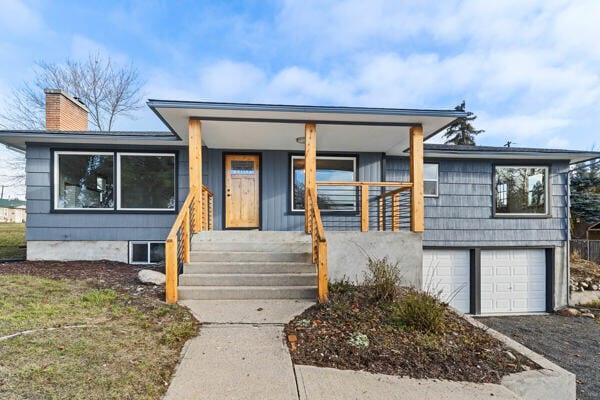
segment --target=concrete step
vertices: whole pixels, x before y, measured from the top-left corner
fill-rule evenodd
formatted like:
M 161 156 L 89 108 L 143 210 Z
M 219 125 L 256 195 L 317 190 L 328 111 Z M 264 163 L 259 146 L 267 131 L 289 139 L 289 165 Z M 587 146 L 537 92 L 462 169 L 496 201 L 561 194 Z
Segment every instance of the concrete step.
M 217 286 L 179 286 L 179 300 L 238 300 L 261 299 L 316 299 L 317 295 L 317 286 Z
M 236 274 L 240 273 L 244 274 L 297 273 L 316 273 L 316 268 L 313 264 L 304 262 L 214 262 L 191 262 L 184 265 L 183 270 L 184 274 L 201 274 L 206 273 L 229 274 Z
M 309 286 L 317 284 L 317 277 L 316 273 L 298 273 L 292 274 L 280 273 L 278 274 L 184 274 L 179 276 L 179 284 L 182 286 Z
M 209 241 L 210 242 L 253 242 L 257 241 L 262 242 L 269 242 L 273 243 L 278 242 L 301 242 L 310 243 L 311 239 L 310 235 L 308 235 L 301 231 L 250 231 L 246 230 L 234 231 L 229 230 L 227 231 L 204 231 L 193 234 L 192 243 Z
M 250 262 L 254 261 L 271 262 L 312 262 L 312 256 L 310 252 L 272 252 L 268 251 L 244 252 L 198 251 L 190 251 L 190 262 L 206 262 L 210 261 L 223 262 Z
M 252 241 L 248 242 L 242 241 L 193 241 L 191 249 L 193 251 L 210 251 L 233 252 L 267 252 L 302 253 L 311 252 L 311 244 L 297 241 L 283 241 L 279 242 L 259 241 Z

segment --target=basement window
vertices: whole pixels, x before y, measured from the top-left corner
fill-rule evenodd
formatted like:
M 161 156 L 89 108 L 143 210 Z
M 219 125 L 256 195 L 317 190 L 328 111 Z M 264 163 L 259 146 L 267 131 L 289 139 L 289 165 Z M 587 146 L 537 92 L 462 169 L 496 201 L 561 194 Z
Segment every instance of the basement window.
M 148 264 L 161 263 L 165 261 L 165 246 L 164 242 L 130 242 L 129 260 L 131 264 Z

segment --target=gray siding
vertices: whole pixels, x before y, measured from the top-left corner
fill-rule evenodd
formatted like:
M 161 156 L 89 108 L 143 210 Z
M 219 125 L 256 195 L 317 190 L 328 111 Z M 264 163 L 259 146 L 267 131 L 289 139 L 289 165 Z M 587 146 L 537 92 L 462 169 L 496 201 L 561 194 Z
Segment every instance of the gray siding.
M 28 145 L 26 155 L 27 207 L 27 240 L 164 240 L 168 233 L 176 217 L 175 213 L 163 214 L 149 213 L 100 212 L 81 213 L 51 213 L 51 200 L 51 149 L 45 145 Z M 179 207 L 183 202 L 189 190 L 188 173 L 188 160 L 187 151 L 179 151 L 177 156 L 179 177 L 177 181 Z
M 424 246 L 559 246 L 567 239 L 568 223 L 566 206 L 568 193 L 567 184 L 568 162 L 558 162 L 550 166 L 550 182 L 552 218 L 494 218 L 492 213 L 493 197 L 493 162 L 485 160 L 466 160 L 426 159 L 426 162 L 434 162 L 439 164 L 439 198 L 425 197 L 425 223 Z M 409 164 L 406 158 L 388 157 L 386 161 L 386 180 L 390 181 L 397 180 L 404 181 L 409 179 Z M 510 162 L 519 165 L 528 165 L 527 161 L 515 160 Z
M 261 192 L 262 230 L 285 231 L 304 230 L 304 213 L 294 213 L 290 212 L 291 204 L 291 192 L 290 151 L 263 151 L 257 153 L 261 155 Z M 219 230 L 223 229 L 223 154 L 230 151 L 215 149 L 204 149 L 203 156 L 203 179 L 205 184 L 214 194 L 214 229 Z M 381 181 L 381 153 L 359 153 L 358 158 L 358 173 L 360 181 Z M 346 226 L 359 226 L 360 221 L 358 216 L 332 215 L 323 214 L 323 223 L 333 229 L 335 224 Z

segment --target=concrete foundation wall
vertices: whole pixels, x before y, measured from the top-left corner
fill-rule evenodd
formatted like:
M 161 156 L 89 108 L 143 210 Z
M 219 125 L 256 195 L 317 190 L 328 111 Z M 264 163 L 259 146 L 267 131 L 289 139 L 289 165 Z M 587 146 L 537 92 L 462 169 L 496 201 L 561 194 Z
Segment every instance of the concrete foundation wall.
M 380 258 L 387 257 L 393 263 L 398 262 L 405 284 L 420 288 L 422 283 L 422 261 L 423 253 L 422 234 L 410 232 L 337 232 L 328 231 L 326 234 L 328 245 L 329 280 L 333 282 L 347 278 L 354 282 L 362 282 L 367 268 L 368 258 Z
M 566 306 L 568 303 L 568 257 L 569 257 L 568 253 L 567 242 L 564 242 L 562 247 L 556 247 L 555 250 L 554 281 L 554 308 L 557 309 Z
M 128 262 L 128 253 L 129 247 L 127 241 L 27 241 L 27 260 L 77 261 L 84 260 L 88 261 L 97 260 L 108 260 L 122 262 Z

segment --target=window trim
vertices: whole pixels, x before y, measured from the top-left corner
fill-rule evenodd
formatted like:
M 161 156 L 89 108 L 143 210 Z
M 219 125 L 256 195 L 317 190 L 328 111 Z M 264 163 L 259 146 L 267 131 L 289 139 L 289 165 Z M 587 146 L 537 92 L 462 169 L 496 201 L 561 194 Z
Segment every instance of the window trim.
M 53 170 L 53 210 L 64 212 L 65 211 L 83 211 L 106 212 L 114 211 L 115 209 L 115 182 L 115 152 L 99 151 L 98 152 L 92 151 L 54 151 Z M 109 155 L 113 157 L 113 207 L 100 208 L 94 207 L 95 208 L 87 207 L 71 207 L 67 208 L 59 207 L 58 204 L 60 195 L 59 186 L 59 174 L 60 176 L 59 159 L 59 155 Z
M 552 193 L 550 182 L 550 166 L 543 164 L 492 164 L 493 171 L 492 178 L 492 214 L 494 218 L 552 218 L 552 207 L 551 203 Z M 545 175 L 545 213 L 502 213 L 496 211 L 497 193 L 496 189 L 497 175 L 497 168 L 544 168 L 546 172 Z
M 116 152 L 116 167 L 117 183 L 115 186 L 117 187 L 115 203 L 117 211 L 148 211 L 171 212 L 176 211 L 177 207 L 177 164 L 176 155 L 173 153 L 149 153 L 127 152 Z M 127 208 L 121 207 L 121 196 L 122 190 L 121 185 L 122 181 L 121 176 L 121 155 L 130 156 L 154 156 L 159 157 L 161 156 L 173 158 L 173 186 L 174 204 L 173 208 Z
M 294 208 L 294 159 L 304 159 L 305 155 L 295 154 L 297 155 L 292 154 L 290 158 L 290 211 L 293 213 L 304 213 L 305 211 L 304 207 L 300 209 Z M 341 156 L 333 155 L 317 155 L 315 159 L 349 160 L 353 160 L 353 182 L 356 182 L 358 178 L 357 163 L 358 157 L 353 155 L 345 155 Z M 321 210 L 322 213 L 348 214 L 349 213 L 353 214 L 357 212 L 358 208 L 358 199 L 353 210 Z
M 439 196 L 439 178 L 440 174 L 439 167 L 440 164 L 436 162 L 424 162 L 424 165 L 436 165 L 437 167 L 437 172 L 435 181 L 436 185 L 436 193 L 435 195 L 429 194 L 424 194 L 424 197 L 429 198 L 438 198 Z M 433 180 L 429 179 L 425 179 L 425 174 L 423 174 L 424 180 L 423 178 L 424 183 L 427 182 L 433 182 Z
M 165 245 L 165 241 L 151 241 L 137 240 L 135 241 L 129 241 L 129 247 L 128 245 L 129 255 L 128 260 L 129 264 L 136 265 L 144 265 L 159 264 L 159 262 L 151 262 L 151 244 L 161 244 Z M 146 244 L 147 250 L 146 257 L 146 262 L 133 261 L 133 244 Z

